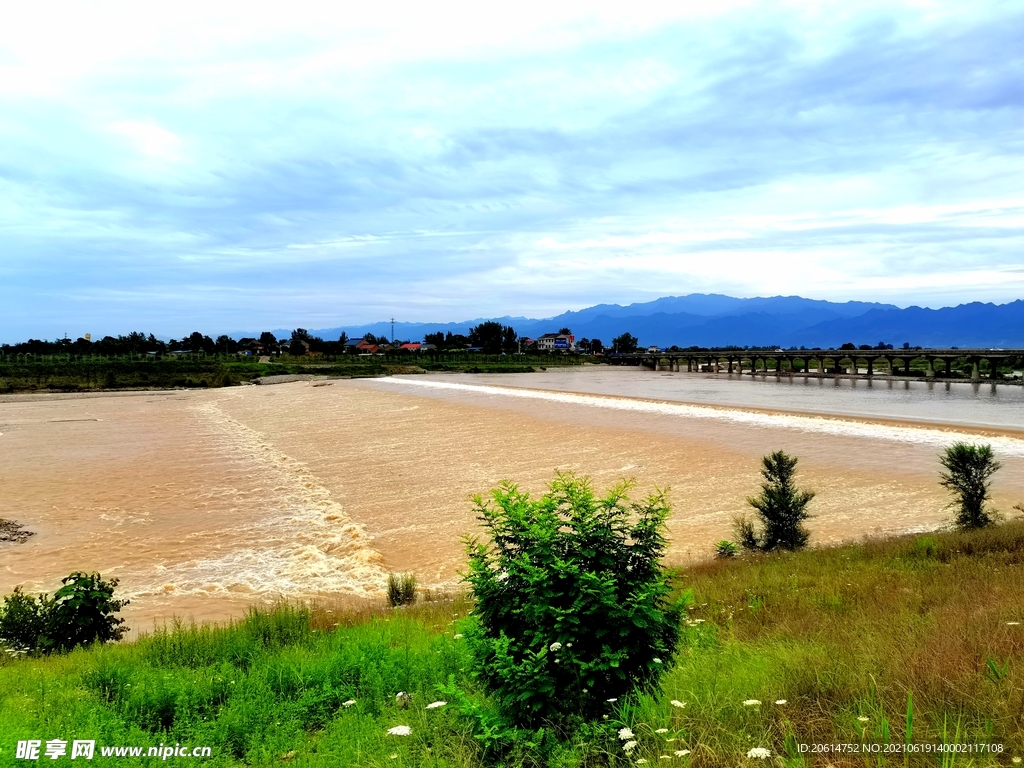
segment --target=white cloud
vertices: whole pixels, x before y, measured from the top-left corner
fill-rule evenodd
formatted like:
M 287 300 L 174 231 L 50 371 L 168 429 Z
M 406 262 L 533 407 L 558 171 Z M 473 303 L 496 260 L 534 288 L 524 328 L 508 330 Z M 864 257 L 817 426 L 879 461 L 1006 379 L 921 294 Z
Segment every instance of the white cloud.
M 362 321 L 407 310 L 430 320 L 511 313 L 547 315 L 604 301 L 628 302 L 694 290 L 893 300 L 898 304 L 1018 299 L 1021 282 L 1008 273 L 1024 246 L 1019 74 L 1024 62 L 1024 12 L 997 1 L 975 3 L 534 3 L 500 6 L 465 3 L 328 6 L 321 4 L 186 3 L 170 7 L 112 3 L 13 6 L 0 29 L 0 220 L 3 326 L 14 337 L 59 333 L 68 314 L 88 315 L 117 333 L 144 315 L 158 332 L 161 318 L 188 317 L 199 307 L 212 331 L 272 312 Z M 221 293 L 225 306 L 193 297 Z

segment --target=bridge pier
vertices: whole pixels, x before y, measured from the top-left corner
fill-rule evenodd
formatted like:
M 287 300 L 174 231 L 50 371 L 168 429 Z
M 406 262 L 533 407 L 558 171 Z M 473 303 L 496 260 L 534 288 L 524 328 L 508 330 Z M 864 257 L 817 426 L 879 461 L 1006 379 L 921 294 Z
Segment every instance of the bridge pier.
M 867 375 L 872 377 L 874 373 L 873 370 L 873 366 L 874 360 L 871 358 L 867 358 Z
M 926 378 L 932 378 L 935 376 L 935 372 L 934 359 L 930 357 L 926 359 Z
M 972 360 L 971 362 L 972 370 L 971 381 L 976 382 L 980 381 L 980 365 L 978 360 Z

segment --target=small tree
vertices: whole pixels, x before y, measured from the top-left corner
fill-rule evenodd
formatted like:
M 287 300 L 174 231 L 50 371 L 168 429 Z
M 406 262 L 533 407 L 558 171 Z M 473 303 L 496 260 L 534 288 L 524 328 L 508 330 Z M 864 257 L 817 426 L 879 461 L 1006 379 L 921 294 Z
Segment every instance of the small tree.
M 1002 466 L 995 458 L 990 445 L 974 445 L 962 442 L 957 442 L 947 447 L 940 461 L 945 470 L 940 475 L 940 484 L 951 492 L 955 498 L 949 505 L 958 508 L 954 524 L 961 529 L 976 529 L 991 525 L 995 520 L 993 513 L 986 509 L 986 503 L 989 499 L 990 477 Z
M 754 523 L 745 517 L 736 521 L 737 535 L 743 548 L 771 551 L 779 548 L 793 550 L 806 546 L 809 535 L 802 523 L 811 516 L 806 511 L 807 504 L 815 497 L 815 492 L 797 489 L 794 483 L 795 467 L 798 460 L 779 450 L 763 457 L 762 475 L 764 480 L 760 494 L 746 501 L 758 511 L 762 527 L 761 532 L 756 529 Z
M 616 352 L 621 353 L 631 353 L 636 351 L 638 347 L 638 338 L 627 332 L 613 339 L 613 346 Z
M 509 482 L 492 491 L 493 502 L 475 498 L 479 517 L 490 534 L 491 542 L 468 539 L 469 571 L 465 578 L 473 590 L 476 624 L 466 632 L 477 672 L 507 718 L 518 726 L 535 727 L 543 723 L 564 724 L 576 716 L 595 719 L 608 708 L 605 700 L 656 686 L 677 648 L 683 604 L 669 602 L 670 583 L 660 563 L 665 548 L 664 523 L 670 510 L 663 491 L 652 494 L 642 503 L 628 504 L 629 483 L 619 483 L 602 499 L 596 499 L 588 479 L 560 473 L 540 499 L 533 499 Z

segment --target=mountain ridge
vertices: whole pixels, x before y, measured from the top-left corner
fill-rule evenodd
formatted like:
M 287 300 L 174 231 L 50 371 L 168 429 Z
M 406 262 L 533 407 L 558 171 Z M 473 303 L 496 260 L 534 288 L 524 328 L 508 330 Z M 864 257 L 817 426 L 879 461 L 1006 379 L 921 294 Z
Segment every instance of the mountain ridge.
M 929 347 L 950 346 L 1024 348 L 1024 299 L 1002 304 L 975 302 L 937 309 L 864 302 L 832 302 L 793 296 L 758 297 L 743 299 L 717 294 L 691 294 L 626 305 L 601 304 L 541 319 L 507 316 L 446 323 L 397 322 L 393 325 L 396 338 L 418 341 L 427 333 L 446 332 L 466 334 L 472 326 L 491 319 L 513 327 L 520 336 L 536 337 L 568 326 L 577 338 L 597 338 L 609 346 L 613 338 L 627 332 L 637 337 L 642 345 L 719 347 L 724 346 L 838 346 L 843 343 L 887 343 Z M 310 330 L 324 339 L 337 339 L 344 330 L 351 339 L 369 333 L 391 337 L 390 321 Z M 291 330 L 277 328 L 275 335 L 287 337 Z M 236 338 L 259 333 L 230 334 Z

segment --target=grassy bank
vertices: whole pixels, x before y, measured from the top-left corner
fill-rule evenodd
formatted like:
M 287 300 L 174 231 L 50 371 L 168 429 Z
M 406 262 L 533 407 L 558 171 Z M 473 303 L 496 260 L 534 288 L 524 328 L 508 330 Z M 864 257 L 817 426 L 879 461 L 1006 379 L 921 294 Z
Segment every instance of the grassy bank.
M 104 390 L 162 388 L 201 388 L 231 386 L 249 382 L 264 376 L 310 374 L 338 377 L 365 377 L 417 371 L 491 373 L 529 372 L 546 368 L 580 364 L 580 357 L 560 355 L 504 356 L 473 354 L 402 355 L 369 356 L 341 356 L 334 358 L 281 356 L 266 364 L 254 359 L 235 356 L 192 356 L 149 358 L 144 356 L 10 355 L 0 358 L 0 393 L 35 391 L 71 392 Z
M 680 573 L 678 588 L 693 593 L 681 652 L 658 695 L 608 705 L 607 729 L 573 735 L 547 759 L 550 765 L 589 766 L 650 764 L 690 766 L 783 765 L 1011 765 L 1024 749 L 1024 523 L 1014 522 L 976 533 L 940 533 L 799 553 L 709 562 Z M 175 626 L 140 640 L 50 658 L 6 660 L 0 667 L 0 765 L 17 765 L 13 750 L 18 739 L 96 739 L 98 745 L 199 744 L 213 748 L 204 765 L 478 766 L 484 764 L 479 729 L 438 686 L 451 680 L 485 711 L 489 703 L 467 675 L 468 659 L 458 636 L 466 627 L 468 602 L 424 602 L 406 610 L 366 609 L 357 614 L 325 607 L 254 612 L 247 620 L 222 628 Z M 1001 744 L 1003 753 L 884 754 L 907 743 L 927 746 Z M 817 755 L 800 749 L 800 744 L 878 744 L 879 753 Z M 629 725 L 641 744 L 629 759 L 624 756 L 613 729 Z M 505 757 L 508 765 L 531 764 L 525 748 Z M 745 757 L 756 746 L 772 752 L 766 763 Z M 410 725 L 411 736 L 388 736 L 388 728 Z M 395 700 L 399 690 L 413 694 L 408 709 Z M 96 764 L 125 764 L 125 758 L 102 758 L 97 751 Z M 436 700 L 448 700 L 448 706 L 425 709 Z

